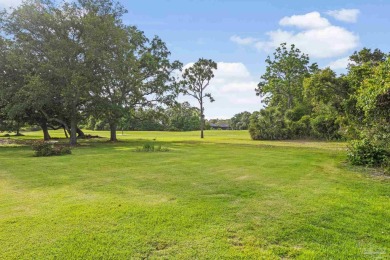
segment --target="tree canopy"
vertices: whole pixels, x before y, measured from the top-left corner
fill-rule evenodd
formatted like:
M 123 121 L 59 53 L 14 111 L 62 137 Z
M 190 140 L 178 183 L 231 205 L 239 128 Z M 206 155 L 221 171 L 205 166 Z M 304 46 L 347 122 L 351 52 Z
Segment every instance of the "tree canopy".
M 211 79 L 214 78 L 214 71 L 217 70 L 217 63 L 211 60 L 201 58 L 198 61 L 188 68 L 185 69 L 182 77 L 181 86 L 183 87 L 183 91 L 184 95 L 188 95 L 196 99 L 199 104 L 200 112 L 200 120 L 201 138 L 204 138 L 205 119 L 204 110 L 204 103 L 206 98 L 211 102 L 215 101 L 210 93 L 205 92 L 210 83 Z
M 30 0 L 24 2 L 16 8 L 4 12 L 1 20 L 0 55 L 1 62 L 0 103 L 1 115 L 5 118 L 2 122 L 8 121 L 41 125 L 46 140 L 50 139 L 48 128 L 56 129 L 62 127 L 70 137 L 70 144 L 75 145 L 78 137 L 82 137 L 83 133 L 78 125 L 91 116 L 98 120 L 106 120 L 110 126 L 112 141 L 116 141 L 116 129 L 124 117 L 141 107 L 171 106 L 175 104 L 179 89 L 176 75 L 183 65 L 178 61 L 171 61 L 169 51 L 165 43 L 157 36 L 150 39 L 134 26 L 125 25 L 122 20 L 122 16 L 126 11 L 119 3 L 111 0 L 82 0 L 58 4 L 48 1 Z

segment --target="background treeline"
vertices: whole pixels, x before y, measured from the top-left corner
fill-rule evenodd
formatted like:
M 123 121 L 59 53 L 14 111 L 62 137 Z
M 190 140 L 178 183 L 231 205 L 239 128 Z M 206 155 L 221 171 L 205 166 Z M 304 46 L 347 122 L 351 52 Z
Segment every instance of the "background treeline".
M 217 69 L 217 64 L 211 60 L 201 59 L 182 73 L 182 63 L 170 59 L 171 54 L 166 45 L 158 36 L 150 38 L 134 26 L 123 24 L 122 16 L 127 11 L 117 2 L 110 0 L 91 0 L 65 1 L 60 4 L 55 2 L 38 0 L 27 0 L 15 9 L 1 11 L 0 16 L 0 131 L 18 131 L 23 126 L 41 126 L 46 141 L 50 139 L 49 129 L 62 129 L 72 145 L 76 144 L 78 138 L 85 137 L 82 128 L 98 130 L 111 130 L 111 141 L 117 141 L 116 130 L 171 130 L 176 131 L 197 130 L 204 126 L 204 118 L 203 97 L 213 98 L 204 90 L 214 76 L 213 71 Z M 199 109 L 191 107 L 188 103 L 178 104 L 177 99 L 179 94 L 195 96 L 201 105 Z M 198 80 L 205 84 L 200 90 Z
M 266 61 L 267 65 L 266 71 L 261 77 L 261 81 L 256 89 L 257 95 L 262 96 L 267 106 L 258 112 L 254 112 L 251 117 L 249 130 L 252 138 L 258 140 L 277 140 L 294 139 L 355 140 L 351 144 L 349 158 L 354 164 L 377 165 L 385 164 L 388 159 L 390 147 L 390 59 L 388 55 L 377 49 L 373 50 L 365 48 L 350 56 L 347 74 L 338 75 L 329 68 L 321 69 L 315 64 L 311 64 L 309 58 L 293 45 L 289 47 L 283 43 L 275 52 L 272 57 L 268 57 Z
M 121 119 L 118 124 L 118 130 L 123 131 L 189 131 L 200 130 L 200 113 L 199 109 L 191 106 L 187 101 L 183 103 L 179 103 L 163 109 L 140 109 L 131 111 L 123 117 Z M 93 117 L 95 116 L 91 116 L 81 123 L 81 128 L 91 130 L 110 130 L 109 122 L 106 120 Z

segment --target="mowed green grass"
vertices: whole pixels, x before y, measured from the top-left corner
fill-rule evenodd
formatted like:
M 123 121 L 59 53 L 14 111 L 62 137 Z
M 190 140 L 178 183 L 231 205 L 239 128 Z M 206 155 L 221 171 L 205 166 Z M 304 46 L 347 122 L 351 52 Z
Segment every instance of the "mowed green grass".
M 197 132 L 180 133 L 158 132 L 126 132 L 118 135 L 120 142 L 113 144 L 103 139 L 85 141 L 68 156 L 39 158 L 33 156 L 30 147 L 0 147 L 0 259 L 194 259 L 358 259 L 390 259 L 390 179 L 372 175 L 368 171 L 346 165 L 345 143 L 337 143 L 293 141 L 289 142 L 268 142 L 252 141 L 246 131 L 207 131 L 205 140 L 200 140 Z M 153 141 L 169 148 L 171 152 L 159 153 L 134 152 L 135 148 Z M 33 132 L 20 139 L 41 138 L 40 132 Z M 108 136 L 108 132 L 94 132 L 102 136 Z M 63 136 L 60 132 L 53 132 L 52 136 Z

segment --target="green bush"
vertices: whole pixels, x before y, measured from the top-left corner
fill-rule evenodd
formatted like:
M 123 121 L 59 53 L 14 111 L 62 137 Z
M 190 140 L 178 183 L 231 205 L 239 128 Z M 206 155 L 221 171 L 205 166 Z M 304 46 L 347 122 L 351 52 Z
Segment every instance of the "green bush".
M 37 141 L 32 144 L 32 148 L 35 152 L 35 156 L 39 157 L 48 156 L 56 156 L 68 154 L 71 154 L 71 148 L 68 146 L 60 145 L 56 145 L 50 142 L 41 141 Z
M 312 128 L 311 130 L 310 120 L 310 116 L 306 115 L 304 115 L 299 121 L 295 121 L 289 122 L 289 126 L 291 133 L 294 138 L 307 138 L 311 136 Z
M 306 115 L 310 114 L 311 111 L 309 107 L 303 104 L 298 104 L 292 109 L 290 109 L 285 112 L 285 118 L 291 121 L 299 121 L 303 117 Z
M 289 139 L 291 136 L 290 130 L 288 128 L 285 120 L 282 113 L 277 109 L 272 107 L 268 107 L 252 114 L 250 121 L 249 132 L 253 140 L 282 140 Z
M 142 150 L 147 152 L 151 152 L 154 151 L 154 144 L 146 143 L 148 144 L 144 144 Z
M 144 147 L 139 147 L 134 151 L 139 152 L 168 152 L 169 150 L 169 149 L 160 145 L 156 147 L 155 147 L 153 143 L 147 143 L 142 146 Z
M 384 174 L 389 175 L 390 175 L 390 156 L 387 156 L 387 157 L 384 163 L 383 162 L 383 166 Z
M 385 166 L 385 163 L 388 162 L 390 154 L 386 149 L 377 146 L 373 144 L 367 139 L 357 140 L 351 142 L 348 148 L 348 158 L 350 162 L 354 165 L 361 165 L 374 167 L 377 166 Z
M 62 155 L 71 154 L 71 148 L 69 146 L 61 145 L 54 145 L 53 150 L 53 154 L 51 155 Z
M 311 126 L 313 130 L 315 136 L 321 139 L 332 140 L 340 139 L 341 135 L 339 134 L 340 126 L 338 122 L 336 117 L 328 115 L 320 115 L 310 120 L 312 121 L 311 122 Z

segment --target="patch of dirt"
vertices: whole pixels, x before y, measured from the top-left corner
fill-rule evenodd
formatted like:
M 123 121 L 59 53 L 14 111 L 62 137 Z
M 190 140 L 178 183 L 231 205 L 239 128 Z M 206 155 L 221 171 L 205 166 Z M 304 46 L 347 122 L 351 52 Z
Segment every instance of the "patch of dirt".
M 5 147 L 14 147 L 28 145 L 28 143 L 26 141 L 9 139 L 10 138 L 5 139 L 1 139 L 0 137 L 0 147 L 4 146 Z
M 251 177 L 247 175 L 245 175 L 243 176 L 237 177 L 236 180 L 245 180 Z
M 17 144 L 17 142 L 11 139 L 0 139 L 0 145 L 6 145 Z
M 348 170 L 353 171 L 360 174 L 363 174 L 371 178 L 374 178 L 384 180 L 390 180 L 390 175 L 386 173 L 384 169 L 382 168 L 373 168 L 361 166 L 353 166 L 348 163 L 349 162 L 345 162 L 341 164 L 342 167 Z

